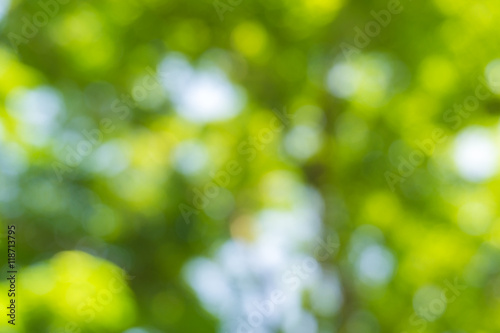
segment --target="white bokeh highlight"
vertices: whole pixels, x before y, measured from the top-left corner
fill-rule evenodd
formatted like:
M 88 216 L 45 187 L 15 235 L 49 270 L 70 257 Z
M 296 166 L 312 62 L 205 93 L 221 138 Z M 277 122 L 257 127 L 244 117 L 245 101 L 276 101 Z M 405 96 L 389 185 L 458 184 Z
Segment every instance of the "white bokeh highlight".
M 494 176 L 498 170 L 498 148 L 491 133 L 487 129 L 476 126 L 467 128 L 457 135 L 454 144 L 453 157 L 458 173 L 465 179 L 472 182 L 482 182 Z
M 168 94 L 170 99 L 173 103 L 176 111 L 180 116 L 192 122 L 199 123 L 205 123 L 226 120 L 232 118 L 241 112 L 245 104 L 246 99 L 244 94 L 241 89 L 232 84 L 228 79 L 223 71 L 214 65 L 197 70 L 193 68 L 183 56 L 179 54 L 173 53 L 166 57 L 159 65 L 158 70 L 161 82 Z

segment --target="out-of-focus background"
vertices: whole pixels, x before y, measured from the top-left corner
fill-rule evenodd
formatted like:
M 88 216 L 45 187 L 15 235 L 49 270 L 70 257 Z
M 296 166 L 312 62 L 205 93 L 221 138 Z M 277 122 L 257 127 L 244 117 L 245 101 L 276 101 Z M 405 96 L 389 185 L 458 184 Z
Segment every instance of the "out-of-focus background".
M 480 333 L 500 331 L 500 221 L 498 217 L 499 177 L 500 7 L 497 1 L 433 0 L 429 1 L 267 0 L 182 1 L 178 0 L 42 0 L 38 1 L 0 0 L 0 243 L 2 254 L 7 252 L 7 225 L 16 226 L 16 327 L 7 323 L 7 256 L 1 261 L 0 306 L 0 332 L 59 333 L 115 332 L 136 333 L 180 332 L 387 333 L 419 332 Z

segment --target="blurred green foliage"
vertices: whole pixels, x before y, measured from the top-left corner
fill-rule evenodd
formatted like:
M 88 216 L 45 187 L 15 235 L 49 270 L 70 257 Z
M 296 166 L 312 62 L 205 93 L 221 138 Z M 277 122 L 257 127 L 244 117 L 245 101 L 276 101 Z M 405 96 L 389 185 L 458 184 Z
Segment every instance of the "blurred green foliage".
M 325 316 L 314 312 L 305 297 L 301 305 L 315 316 L 319 332 L 359 333 L 370 332 L 496 332 L 500 330 L 500 276 L 499 264 L 500 222 L 497 217 L 500 185 L 497 173 L 471 180 L 457 166 L 456 134 L 470 126 L 488 133 L 497 152 L 499 144 L 497 66 L 500 7 L 496 1 L 435 0 L 427 2 L 401 1 L 402 10 L 363 46 L 355 44 L 373 15 L 389 8 L 387 1 L 299 0 L 193 1 L 163 0 L 39 1 L 4 0 L 0 50 L 0 188 L 1 230 L 16 224 L 19 271 L 18 324 L 14 330 L 2 318 L 0 332 L 122 332 L 138 326 L 153 332 L 217 332 L 223 319 L 209 313 L 183 275 L 184 265 L 197 256 L 211 257 L 230 239 L 252 244 L 258 239 L 257 214 L 268 209 L 291 211 L 296 203 L 288 197 L 297 187 L 282 187 L 294 182 L 317 191 L 322 197 L 321 234 L 338 233 L 341 250 L 322 266 L 336 272 L 341 290 L 340 308 Z M 390 253 L 393 270 L 383 284 L 363 279 L 358 273 L 357 246 L 374 240 Z M 468 288 L 425 324 L 412 322 L 421 295 L 459 277 Z M 398 175 L 398 166 L 440 127 L 448 137 L 391 190 L 386 177 L 387 171 Z M 232 160 L 240 169 L 206 207 L 196 207 L 195 198 Z M 475 93 L 479 84 L 492 92 L 470 112 L 462 112 L 458 126 L 451 126 L 443 114 Z M 277 112 L 290 114 L 290 120 L 263 140 L 262 129 L 271 128 Z M 68 166 L 69 151 L 77 151 L 82 139 L 90 143 L 90 152 L 78 157 L 74 166 Z M 0 303 L 4 310 L 8 301 L 6 281 L 1 284 Z M 496 159 L 474 160 L 474 154 L 466 162 L 495 165 Z M 346 58 L 340 44 L 347 43 L 357 49 Z M 219 91 L 207 89 L 206 82 L 219 85 Z M 179 205 L 192 209 L 186 218 Z M 146 82 L 155 88 L 138 90 Z M 88 297 L 97 299 L 95 305 L 87 304 Z M 84 136 L 90 130 L 95 142 Z

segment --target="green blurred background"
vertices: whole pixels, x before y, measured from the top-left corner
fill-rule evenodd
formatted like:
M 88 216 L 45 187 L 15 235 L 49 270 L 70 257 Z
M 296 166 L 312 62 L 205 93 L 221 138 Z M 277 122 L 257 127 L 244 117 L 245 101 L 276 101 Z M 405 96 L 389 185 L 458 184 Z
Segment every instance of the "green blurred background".
M 2 264 L 0 332 L 124 332 L 129 333 L 196 332 L 370 333 L 403 332 L 483 333 L 500 331 L 500 221 L 497 216 L 500 187 L 498 172 L 500 71 L 499 36 L 500 5 L 494 0 L 370 1 L 328 0 L 250 0 L 190 1 L 168 0 L 36 1 L 0 0 L 0 221 L 2 246 L 7 249 L 7 225 L 15 225 L 18 272 L 16 327 L 7 324 L 7 256 Z M 319 243 L 333 241 L 337 246 L 323 261 L 317 257 Z M 277 289 L 282 292 L 285 301 L 268 307 Z M 290 277 L 296 266 L 305 267 L 310 271 Z

